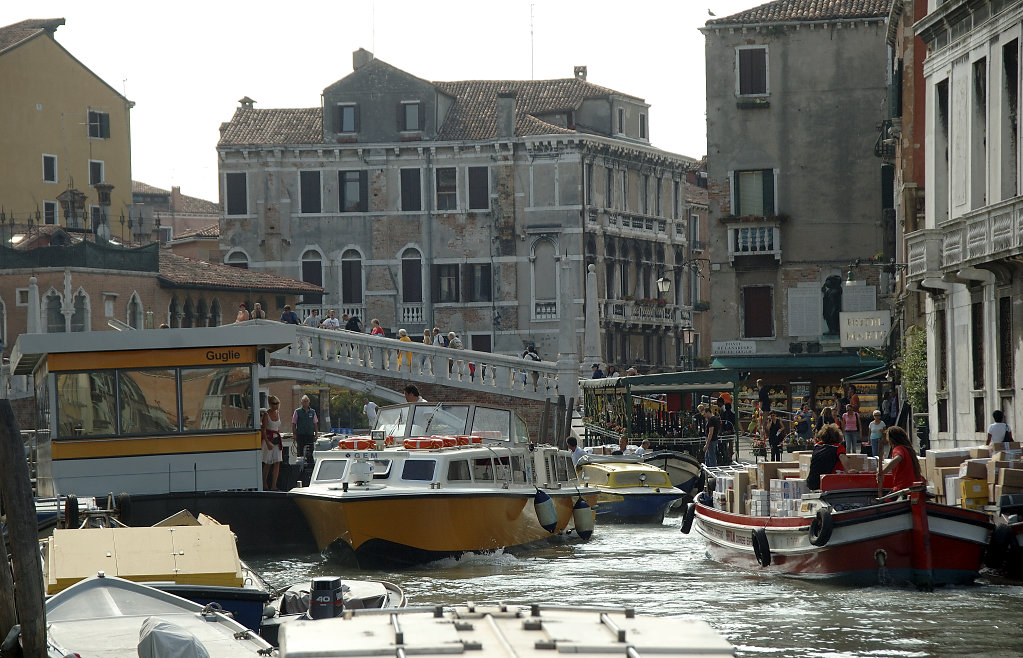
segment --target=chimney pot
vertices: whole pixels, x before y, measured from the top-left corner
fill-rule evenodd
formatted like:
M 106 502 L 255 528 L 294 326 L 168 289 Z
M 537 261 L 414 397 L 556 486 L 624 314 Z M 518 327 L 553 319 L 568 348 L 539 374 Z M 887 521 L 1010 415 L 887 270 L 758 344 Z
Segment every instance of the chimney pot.
M 241 108 L 246 109 L 253 109 L 256 101 L 247 96 L 246 96 L 238 101 Z
M 580 66 L 574 66 L 574 75 L 575 79 L 583 81 L 587 81 L 587 66 L 584 65 Z
M 513 90 L 500 90 L 497 95 L 497 138 L 510 139 L 515 137 L 516 105 L 516 100 L 517 92 Z

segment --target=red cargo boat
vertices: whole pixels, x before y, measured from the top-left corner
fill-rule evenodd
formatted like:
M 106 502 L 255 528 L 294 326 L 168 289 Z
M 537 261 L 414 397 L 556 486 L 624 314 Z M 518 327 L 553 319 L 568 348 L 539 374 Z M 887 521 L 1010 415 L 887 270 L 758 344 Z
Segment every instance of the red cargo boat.
M 984 512 L 929 502 L 923 485 L 895 492 L 878 500 L 874 474 L 841 475 L 841 490 L 829 485 L 830 475 L 822 478 L 822 492 L 802 495 L 800 516 L 752 516 L 727 512 L 713 507 L 712 500 L 704 493 L 687 509 L 683 524 L 683 533 L 692 527 L 707 540 L 709 557 L 725 564 L 758 569 L 790 576 L 856 585 L 895 584 L 914 584 L 922 588 L 972 582 L 978 575 L 993 526 Z

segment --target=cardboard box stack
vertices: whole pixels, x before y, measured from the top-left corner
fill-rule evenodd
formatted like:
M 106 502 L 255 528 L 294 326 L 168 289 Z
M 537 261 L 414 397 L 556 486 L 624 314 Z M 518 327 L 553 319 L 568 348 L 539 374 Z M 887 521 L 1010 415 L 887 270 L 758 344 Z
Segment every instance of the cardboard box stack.
M 794 462 L 762 462 L 757 465 L 757 475 L 756 486 L 761 489 L 770 489 L 770 482 L 778 477 L 778 469 L 799 469 L 799 461 Z
M 772 516 L 798 516 L 801 496 L 808 491 L 804 480 L 796 478 L 790 479 L 774 479 L 770 481 L 770 512 Z
M 960 506 L 971 509 L 981 509 L 987 504 L 989 496 L 988 484 L 986 479 L 978 478 L 960 477 L 959 481 L 960 497 Z
M 750 514 L 756 516 L 770 516 L 770 491 L 765 489 L 750 489 L 750 499 L 751 505 Z

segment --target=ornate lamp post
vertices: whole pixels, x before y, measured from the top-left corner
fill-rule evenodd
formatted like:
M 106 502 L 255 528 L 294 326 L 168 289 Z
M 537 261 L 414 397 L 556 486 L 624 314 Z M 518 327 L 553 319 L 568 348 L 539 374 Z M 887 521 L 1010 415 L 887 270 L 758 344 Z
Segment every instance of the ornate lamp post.
M 87 195 L 71 186 L 74 183 L 69 183 L 69 188 L 56 197 L 61 204 L 65 219 L 65 224 L 67 228 L 81 228 L 78 224 L 78 219 L 80 215 L 84 210 Z
M 108 210 L 111 204 L 111 192 L 114 186 L 108 183 L 97 183 L 94 187 L 97 193 L 99 203 L 101 207 L 101 214 L 100 221 L 93 227 L 93 231 L 98 235 L 103 234 L 101 235 L 109 241 L 110 233 L 110 229 L 108 221 Z
M 688 371 L 693 369 L 692 348 L 695 337 L 695 331 L 693 326 L 688 325 L 681 328 L 684 346 L 684 370 Z

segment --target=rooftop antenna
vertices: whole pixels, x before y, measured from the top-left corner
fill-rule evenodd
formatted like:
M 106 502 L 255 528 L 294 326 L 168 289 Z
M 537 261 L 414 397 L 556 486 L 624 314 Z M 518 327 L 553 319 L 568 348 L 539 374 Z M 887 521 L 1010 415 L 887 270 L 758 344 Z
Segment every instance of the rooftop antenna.
M 534 69 L 534 20 L 533 22 L 534 9 L 535 3 L 530 3 L 530 36 L 531 58 L 531 80 L 535 80 Z
M 375 1 L 371 5 L 371 52 L 376 52 L 375 45 Z

